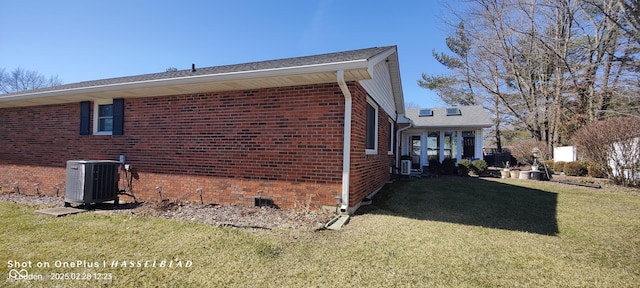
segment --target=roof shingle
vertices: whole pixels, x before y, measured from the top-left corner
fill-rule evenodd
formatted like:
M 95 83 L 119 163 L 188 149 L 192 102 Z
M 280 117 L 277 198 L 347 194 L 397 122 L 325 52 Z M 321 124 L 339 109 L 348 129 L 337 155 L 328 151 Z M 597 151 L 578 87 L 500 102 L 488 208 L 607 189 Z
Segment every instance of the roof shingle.
M 394 46 L 386 46 L 339 52 L 308 56 L 279 59 L 230 65 L 207 67 L 200 68 L 196 67 L 196 72 L 190 69 L 174 71 L 131 76 L 88 81 L 67 84 L 34 90 L 5 94 L 6 96 L 27 93 L 52 91 L 79 88 L 84 88 L 114 84 L 131 83 L 153 80 L 170 79 L 176 79 L 202 75 L 212 75 L 248 71 L 254 71 L 294 67 L 333 63 L 346 62 L 360 60 L 368 60 L 385 51 Z

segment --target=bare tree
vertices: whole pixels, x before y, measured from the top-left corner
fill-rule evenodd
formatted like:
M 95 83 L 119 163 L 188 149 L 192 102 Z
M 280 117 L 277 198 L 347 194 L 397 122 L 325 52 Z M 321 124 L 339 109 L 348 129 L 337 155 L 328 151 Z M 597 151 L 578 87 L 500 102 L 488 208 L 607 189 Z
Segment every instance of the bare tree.
M 548 143 L 548 148 L 567 143 L 573 132 L 589 123 L 615 115 L 632 113 L 638 111 L 640 88 L 640 70 L 637 65 L 640 54 L 640 45 L 613 20 L 629 18 L 629 11 L 621 8 L 620 0 L 465 0 L 470 10 L 456 14 L 461 22 L 453 39 L 461 39 L 460 35 L 467 36 L 468 50 L 452 50 L 457 57 L 451 62 L 458 71 L 456 81 L 431 82 L 443 85 L 460 85 L 460 80 L 466 80 L 471 86 L 474 97 L 487 106 L 508 116 L 502 118 L 513 123 L 515 127 L 525 127 L 535 140 Z M 594 9 L 588 1 L 599 3 L 599 9 Z M 450 80 L 451 78 L 422 78 L 426 80 Z M 439 91 L 449 91 L 444 87 Z
M 630 37 L 640 44 L 640 5 L 637 0 L 615 0 L 611 1 L 595 0 L 583 0 L 584 3 L 589 7 L 589 6 L 605 16 L 615 24 Z
M 640 117 L 619 117 L 601 121 L 595 122 L 591 125 L 582 128 L 573 135 L 572 141 L 578 147 L 580 152 L 584 157 L 598 166 L 611 179 L 616 183 L 629 186 L 640 186 Z
M 411 101 L 407 102 L 405 102 L 405 107 L 406 109 L 421 108 L 419 104 Z
M 19 67 L 11 71 L 7 72 L 4 68 L 0 69 L 0 93 L 13 93 L 27 90 L 31 90 L 54 86 L 61 85 L 62 81 L 57 75 L 53 75 L 48 78 L 41 74 L 35 71 L 26 70 Z

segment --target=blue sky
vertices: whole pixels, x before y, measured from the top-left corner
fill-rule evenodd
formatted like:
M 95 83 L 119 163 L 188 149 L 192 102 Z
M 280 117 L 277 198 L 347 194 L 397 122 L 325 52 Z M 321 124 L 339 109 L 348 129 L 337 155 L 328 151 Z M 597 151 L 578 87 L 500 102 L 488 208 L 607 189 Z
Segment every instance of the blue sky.
M 422 73 L 439 74 L 447 72 L 431 55 L 431 50 L 446 51 L 445 36 L 451 29 L 440 20 L 447 12 L 443 1 L 399 1 L 323 0 L 215 1 L 134 1 L 66 1 L 0 0 L 0 68 L 12 69 L 20 67 L 47 75 L 57 75 L 66 83 L 159 72 L 171 67 L 188 70 L 193 62 L 198 67 L 223 65 L 301 56 L 380 46 L 397 45 L 405 100 L 423 107 L 444 106 L 435 94 L 416 85 Z

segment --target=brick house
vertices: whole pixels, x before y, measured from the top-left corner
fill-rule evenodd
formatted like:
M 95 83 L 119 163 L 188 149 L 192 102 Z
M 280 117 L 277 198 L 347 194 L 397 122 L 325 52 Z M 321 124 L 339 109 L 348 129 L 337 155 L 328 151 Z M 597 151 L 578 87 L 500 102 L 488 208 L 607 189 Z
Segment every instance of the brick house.
M 0 96 L 0 181 L 4 191 L 18 190 L 26 194 L 64 194 L 66 160 L 88 159 L 97 160 L 106 159 L 117 160 L 123 155 L 131 169 L 120 178 L 121 185 L 139 200 L 154 201 L 162 199 L 200 201 L 200 190 L 204 203 L 253 205 L 255 197 L 271 198 L 278 207 L 335 206 L 337 197 L 342 210 L 353 212 L 367 196 L 377 192 L 389 179 L 390 164 L 397 159 L 397 119 L 405 113 L 396 46 L 389 46 L 311 56 L 233 65 L 192 69 L 76 83 Z

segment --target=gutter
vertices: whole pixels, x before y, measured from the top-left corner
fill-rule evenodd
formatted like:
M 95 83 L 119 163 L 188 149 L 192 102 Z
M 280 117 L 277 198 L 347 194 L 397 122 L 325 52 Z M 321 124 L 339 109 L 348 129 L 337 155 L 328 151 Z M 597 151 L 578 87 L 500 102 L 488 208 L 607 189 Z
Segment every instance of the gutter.
M 347 211 L 349 203 L 349 187 L 350 163 L 351 141 L 351 131 L 352 109 L 352 96 L 348 88 L 344 79 L 344 71 L 341 70 L 336 71 L 337 81 L 345 99 L 344 129 L 343 144 L 343 155 L 342 184 L 341 199 L 342 203 L 340 208 L 342 212 Z

